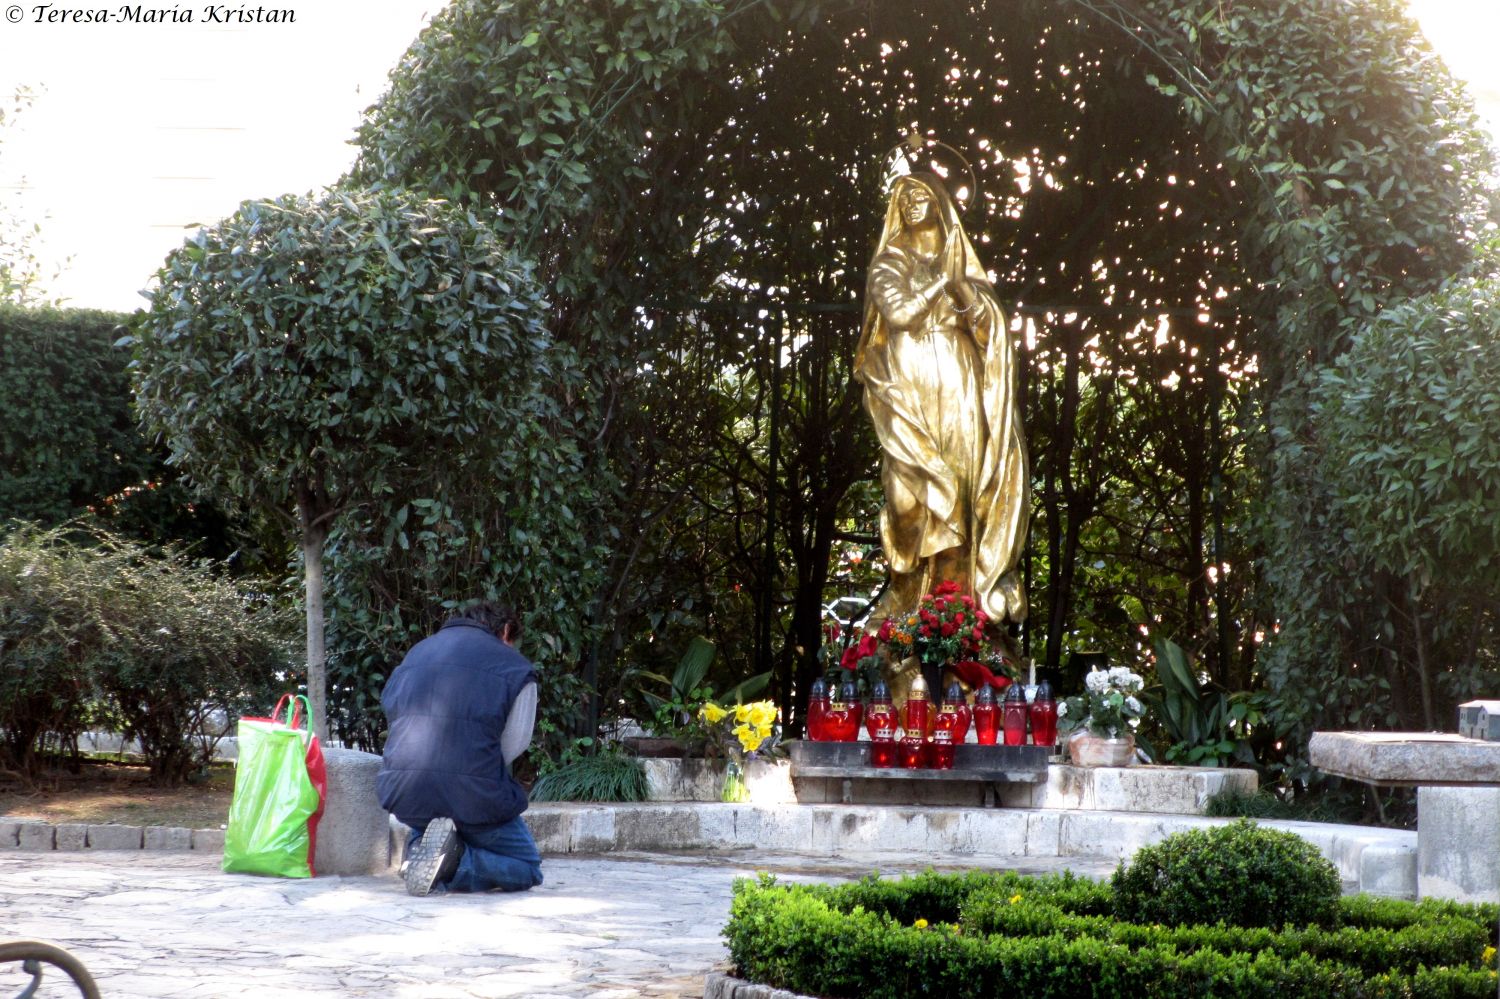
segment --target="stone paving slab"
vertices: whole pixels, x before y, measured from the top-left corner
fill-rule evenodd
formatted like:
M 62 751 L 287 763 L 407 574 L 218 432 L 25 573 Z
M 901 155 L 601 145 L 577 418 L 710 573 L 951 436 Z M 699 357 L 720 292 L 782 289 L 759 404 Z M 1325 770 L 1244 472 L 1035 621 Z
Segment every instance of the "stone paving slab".
M 958 864 L 934 855 L 868 855 L 816 858 L 743 852 L 707 858 L 692 854 L 547 857 L 544 862 L 545 885 L 528 893 L 409 897 L 395 875 L 287 880 L 221 873 L 217 856 L 201 852 L 0 852 L 0 922 L 4 937 L 49 939 L 78 955 L 110 999 L 305 999 L 309 996 L 376 996 L 415 999 L 455 997 L 702 997 L 707 973 L 722 969 L 727 957 L 721 936 L 734 879 L 767 869 L 788 880 L 846 880 L 876 869 L 891 875 L 931 867 L 962 870 L 986 865 L 971 855 Z M 1065 866 L 1095 876 L 1107 874 L 1116 861 L 1074 857 Z M 24 980 L 13 966 L 0 966 L 0 995 L 16 994 Z M 1020 869 L 1034 873 L 1062 869 L 1063 861 L 1026 858 Z

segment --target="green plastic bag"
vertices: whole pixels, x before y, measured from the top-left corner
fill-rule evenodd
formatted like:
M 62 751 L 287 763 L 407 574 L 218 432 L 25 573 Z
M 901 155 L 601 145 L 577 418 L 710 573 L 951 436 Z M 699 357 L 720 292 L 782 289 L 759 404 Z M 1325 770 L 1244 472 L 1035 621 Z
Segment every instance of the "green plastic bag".
M 238 724 L 238 757 L 234 790 L 225 833 L 223 871 L 300 878 L 312 877 L 313 834 L 309 826 L 322 805 L 322 796 L 309 773 L 308 758 L 316 740 L 306 728 L 295 727 L 302 712 L 296 709 L 288 722 L 275 720 L 282 708 L 279 703 L 271 718 L 241 718 Z

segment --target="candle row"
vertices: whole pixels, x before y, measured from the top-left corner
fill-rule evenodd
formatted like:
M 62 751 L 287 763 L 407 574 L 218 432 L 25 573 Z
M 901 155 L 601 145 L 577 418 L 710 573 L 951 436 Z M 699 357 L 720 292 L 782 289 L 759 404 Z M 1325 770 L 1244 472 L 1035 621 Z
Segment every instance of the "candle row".
M 872 743 L 871 759 L 873 766 L 917 768 L 951 769 L 955 746 L 963 742 L 972 723 L 980 745 L 995 745 L 1001 737 L 1005 745 L 1025 745 L 1029 730 L 1031 745 L 1054 746 L 1056 741 L 1057 705 L 1046 682 L 1039 685 L 1030 703 L 1020 685 L 1011 685 L 998 705 L 991 686 L 979 687 L 972 708 L 966 701 L 958 684 L 950 685 L 935 713 L 929 700 L 925 680 L 919 676 L 914 679 L 902 719 L 898 719 L 887 684 L 876 682 L 868 710 L 859 703 L 853 682 L 840 683 L 834 696 L 821 678 L 813 683 L 807 714 L 807 735 L 813 741 L 855 742 L 863 719 Z

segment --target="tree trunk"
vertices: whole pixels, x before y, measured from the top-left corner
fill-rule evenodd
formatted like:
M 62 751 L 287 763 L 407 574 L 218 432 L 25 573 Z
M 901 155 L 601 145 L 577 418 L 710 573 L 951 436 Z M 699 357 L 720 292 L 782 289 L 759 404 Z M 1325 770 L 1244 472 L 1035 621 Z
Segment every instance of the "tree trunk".
M 1417 583 L 1413 583 L 1408 592 L 1408 597 L 1414 634 L 1420 696 L 1424 728 L 1430 731 L 1436 728 L 1432 682 L 1428 660 L 1426 639 L 1422 625 L 1421 590 Z
M 329 738 L 326 704 L 327 689 L 323 568 L 323 551 L 328 532 L 327 522 L 316 508 L 311 495 L 305 490 L 299 494 L 298 509 L 305 577 L 307 687 L 312 710 L 311 728 L 325 744 Z
M 1080 527 L 1074 501 L 1076 488 L 1073 482 L 1073 451 L 1077 437 L 1077 425 L 1080 397 L 1080 344 L 1076 327 L 1060 327 L 1064 355 L 1063 396 L 1057 418 L 1055 439 L 1052 443 L 1053 459 L 1046 482 L 1047 504 L 1051 509 L 1052 522 L 1049 526 L 1049 607 L 1045 667 L 1055 672 L 1060 668 L 1063 638 L 1071 608 L 1073 579 Z M 1063 494 L 1060 504 L 1057 498 L 1059 490 Z M 1067 524 L 1059 523 L 1065 515 Z

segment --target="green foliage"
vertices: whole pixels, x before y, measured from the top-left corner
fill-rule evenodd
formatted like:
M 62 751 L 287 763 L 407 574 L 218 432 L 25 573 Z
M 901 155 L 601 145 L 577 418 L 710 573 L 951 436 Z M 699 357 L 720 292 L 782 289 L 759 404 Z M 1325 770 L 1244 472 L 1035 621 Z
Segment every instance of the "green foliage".
M 1228 766 L 1235 762 L 1252 765 L 1256 760 L 1249 739 L 1253 728 L 1261 722 L 1257 696 L 1243 693 L 1231 694 L 1197 678 L 1182 648 L 1167 638 L 1155 642 L 1157 685 L 1141 694 L 1150 709 L 1149 716 L 1165 733 L 1168 744 L 1163 757 L 1168 762 L 1194 766 Z
M 134 424 L 127 373 L 128 353 L 112 349 L 116 328 L 127 319 L 126 315 L 86 310 L 28 310 L 0 305 L 0 410 L 7 414 L 0 428 L 0 519 L 22 519 L 56 524 L 78 516 L 150 478 L 155 462 Z
M 233 217 L 201 231 L 168 257 L 148 309 L 134 325 L 138 403 L 147 426 L 162 434 L 176 462 L 213 493 L 278 517 L 297 510 L 308 582 L 310 692 L 317 711 L 323 692 L 319 579 L 324 537 L 332 537 L 337 694 L 353 738 L 370 738 L 374 694 L 409 644 L 432 631 L 452 606 L 475 595 L 498 597 L 524 609 L 529 653 L 543 666 L 577 659 L 588 622 L 575 612 L 593 591 L 596 551 L 578 538 L 575 502 L 586 509 L 590 487 L 578 482 L 584 451 L 565 400 L 581 390 L 577 356 L 551 338 L 541 321 L 548 308 L 526 262 L 501 248 L 495 234 L 470 212 L 398 192 L 339 191 L 244 204 Z
M 1415 789 L 1405 788 L 1380 790 L 1357 784 L 1352 786 L 1347 783 L 1341 786 L 1327 785 L 1318 788 L 1316 793 L 1293 793 L 1291 788 L 1277 789 L 1262 787 L 1252 794 L 1229 790 L 1210 795 L 1204 804 L 1204 814 L 1212 817 L 1270 819 L 1335 823 L 1378 824 L 1386 827 L 1416 829 Z
M 670 679 L 662 675 L 644 671 L 639 674 L 641 679 L 655 682 L 666 686 L 665 696 L 644 689 L 640 693 L 651 713 L 654 731 L 661 735 L 672 736 L 688 733 L 701 735 L 697 721 L 699 709 L 714 698 L 712 687 L 705 682 L 716 653 L 715 644 L 701 636 L 695 636 Z
M 697 741 L 710 738 L 711 734 L 700 718 L 698 713 L 708 702 L 718 702 L 726 706 L 744 703 L 765 689 L 770 680 L 769 672 L 745 679 L 717 696 L 708 678 L 717 650 L 715 644 L 702 636 L 695 636 L 670 678 L 644 670 L 633 673 L 637 678 L 663 685 L 666 689 L 665 696 L 643 688 L 638 694 L 649 710 L 653 730 L 659 735 Z
M 531 788 L 530 795 L 532 801 L 626 802 L 647 800 L 648 790 L 645 770 L 639 760 L 616 749 L 611 748 L 595 753 L 582 755 L 574 754 L 543 774 Z
M 802 993 L 834 997 L 989 996 L 1002 992 L 1049 997 L 1167 996 L 1312 997 L 1489 996 L 1495 988 L 1493 970 L 1482 963 L 1492 936 L 1492 907 L 1416 904 L 1391 900 L 1349 899 L 1338 904 L 1345 928 L 1246 929 L 1223 926 L 1169 927 L 1133 924 L 1109 919 L 1112 889 L 1067 876 L 1031 879 L 1013 875 L 927 876 L 893 882 L 866 879 L 854 885 L 777 885 L 772 877 L 737 881 L 725 936 L 739 973 L 757 982 Z
M 290 620 L 262 598 L 248 595 L 224 579 L 221 565 L 186 558 L 171 550 L 158 557 L 139 544 L 101 531 L 83 532 L 16 524 L 0 545 L 0 727 L 12 763 L 33 770 L 38 742 L 44 734 L 76 749 L 76 738 L 92 715 L 108 719 L 128 738 L 137 738 L 154 780 L 174 785 L 208 765 L 224 719 L 236 717 L 251 707 L 265 708 L 270 689 L 290 680 Z
M 1245 820 L 1214 829 L 1185 831 L 1140 849 L 1128 865 L 1122 864 L 1112 877 L 1118 917 L 1138 923 L 1161 923 L 1172 926 L 1221 922 L 1240 927 L 1275 925 L 1329 925 L 1335 917 L 1341 885 L 1336 869 L 1310 844 L 1294 834 L 1259 827 Z
M 1500 674 L 1492 651 L 1497 627 L 1494 596 L 1500 589 L 1500 319 L 1500 281 L 1483 279 L 1456 282 L 1430 295 L 1393 305 L 1358 332 L 1339 361 L 1322 368 L 1314 393 L 1316 430 L 1327 457 L 1333 510 L 1350 551 L 1369 574 L 1366 584 L 1381 601 L 1378 630 L 1366 643 L 1366 667 L 1379 669 L 1377 683 L 1394 697 L 1419 703 L 1427 727 L 1453 716 L 1454 704 L 1492 689 Z
M 1337 481 L 1346 473 L 1322 436 L 1315 398 L 1324 373 L 1385 308 L 1434 291 L 1447 279 L 1479 266 L 1480 235 L 1493 206 L 1485 179 L 1494 159 L 1465 95 L 1393 0 L 1362 5 L 1356 14 L 1329 0 L 1275 0 L 1226 10 L 1212 0 L 1151 4 L 1169 30 L 1160 35 L 1174 73 L 1158 79 L 1219 149 L 1250 202 L 1241 241 L 1248 265 L 1262 276 L 1261 293 L 1245 305 L 1256 314 L 1259 404 L 1249 425 L 1261 438 L 1254 455 L 1265 485 L 1255 513 L 1265 605 L 1273 616 L 1262 661 L 1275 698 L 1270 704 L 1288 751 L 1288 773 L 1306 780 L 1305 741 L 1315 727 L 1431 727 L 1436 723 L 1415 690 L 1383 685 L 1378 636 L 1391 627 L 1411 638 L 1414 624 L 1391 614 L 1388 587 L 1340 513 Z
M 1076 0 L 1069 4 L 943 0 L 917 5 L 677 0 L 589 5 L 549 0 L 459 1 L 417 39 L 360 132 L 359 180 L 430 189 L 491 211 L 497 231 L 535 256 L 555 306 L 548 328 L 587 359 L 578 419 L 598 442 L 585 528 L 611 553 L 597 601 L 599 687 L 627 685 L 617 655 L 664 674 L 688 636 L 708 633 L 738 667 L 760 626 L 774 620 L 781 646 L 774 689 L 784 695 L 811 679 L 835 538 L 873 536 L 875 451 L 847 373 L 870 238 L 880 210 L 880 156 L 909 125 L 964 144 L 984 192 L 969 219 L 1007 305 L 1018 300 L 1029 322 L 1026 414 L 1035 474 L 1033 650 L 1057 667 L 1066 648 L 1103 648 L 1124 663 L 1142 656 L 1128 604 L 1182 643 L 1222 690 L 1275 686 L 1273 725 L 1292 771 L 1314 724 L 1370 725 L 1417 701 L 1383 690 L 1363 662 L 1386 610 L 1332 512 L 1331 469 L 1310 423 L 1309 386 L 1371 316 L 1472 266 L 1486 214 L 1489 155 L 1467 100 L 1394 1 L 1270 0 L 1228 8 L 1217 0 Z M 1272 639 L 1266 672 L 1255 661 L 1261 636 Z M 1024 196 L 1014 183 L 1018 161 L 1033 181 Z
M 112 345 L 127 315 L 90 310 L 26 309 L 0 304 L 0 409 L 7 417 L 0 425 L 0 523 L 11 518 L 53 525 L 90 515 L 115 532 L 153 542 L 196 542 L 200 553 L 223 559 L 234 549 L 228 525 L 212 504 L 195 499 L 136 427 L 127 368 L 129 353 Z
M 65 744 L 73 742 L 87 724 L 87 712 L 93 693 L 93 659 L 104 638 L 92 613 L 93 588 L 74 574 L 90 568 L 89 560 L 57 534 L 14 523 L 0 541 L 0 729 L 9 766 L 25 772 L 34 772 L 37 743 L 44 734 L 55 736 Z

